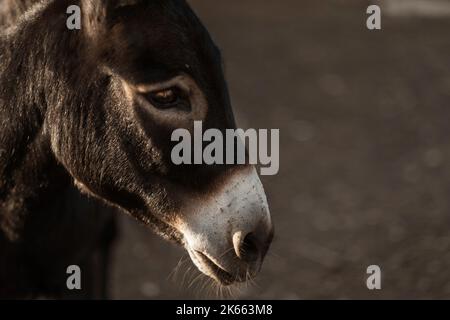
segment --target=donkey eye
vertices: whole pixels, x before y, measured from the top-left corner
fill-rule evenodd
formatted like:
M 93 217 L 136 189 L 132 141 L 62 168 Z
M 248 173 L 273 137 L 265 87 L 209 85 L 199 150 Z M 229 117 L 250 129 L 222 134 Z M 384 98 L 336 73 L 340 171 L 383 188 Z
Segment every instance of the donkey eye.
M 172 88 L 146 93 L 145 92 L 144 96 L 153 106 L 159 109 L 166 109 L 175 108 L 188 109 L 190 108 L 189 101 L 186 96 L 182 91 L 182 90 L 176 87 L 172 87 Z

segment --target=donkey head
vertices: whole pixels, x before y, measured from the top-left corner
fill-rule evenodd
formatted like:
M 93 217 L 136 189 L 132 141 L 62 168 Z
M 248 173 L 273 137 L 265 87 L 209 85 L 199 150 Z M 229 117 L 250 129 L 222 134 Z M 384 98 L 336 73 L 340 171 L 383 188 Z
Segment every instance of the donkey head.
M 254 168 L 248 165 L 174 165 L 171 160 L 171 151 L 175 144 L 171 139 L 172 132 L 179 127 L 193 131 L 194 121 L 202 121 L 204 129 L 215 128 L 221 131 L 236 128 L 222 69 L 221 55 L 204 27 L 184 0 L 81 0 L 83 22 L 81 32 L 83 40 L 80 75 L 71 77 L 67 82 L 72 83 L 73 95 L 53 111 L 50 129 L 53 150 L 59 160 L 71 174 L 79 188 L 118 207 L 152 227 L 159 234 L 184 246 L 200 271 L 225 285 L 245 280 L 258 272 L 273 235 L 273 229 L 264 190 Z

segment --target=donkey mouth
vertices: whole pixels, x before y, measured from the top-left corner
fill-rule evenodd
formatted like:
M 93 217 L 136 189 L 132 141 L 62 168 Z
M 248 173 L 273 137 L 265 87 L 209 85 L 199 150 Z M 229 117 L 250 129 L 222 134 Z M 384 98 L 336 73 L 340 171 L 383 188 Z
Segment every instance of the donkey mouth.
M 208 276 L 211 277 L 223 285 L 226 286 L 230 285 L 239 280 L 238 278 L 234 276 L 230 273 L 225 270 L 206 255 L 199 251 L 188 248 L 188 252 L 190 255 L 193 261 L 197 266 L 199 270 Z

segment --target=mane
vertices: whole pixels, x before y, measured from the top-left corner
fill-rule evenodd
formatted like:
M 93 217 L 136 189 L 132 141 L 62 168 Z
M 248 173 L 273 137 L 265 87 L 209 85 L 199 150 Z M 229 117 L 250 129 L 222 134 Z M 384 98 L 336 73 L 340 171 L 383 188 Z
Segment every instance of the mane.
M 7 28 L 16 24 L 21 16 L 35 6 L 42 4 L 45 1 L 41 0 L 0 0 L 0 27 Z
M 20 229 L 28 210 L 27 204 L 33 202 L 28 199 L 36 199 L 40 196 L 34 192 L 40 180 L 47 181 L 49 177 L 22 177 L 21 172 L 28 172 L 24 168 L 31 167 L 38 171 L 48 165 L 50 157 L 49 150 L 45 121 L 47 106 L 75 103 L 81 99 L 77 89 L 81 83 L 87 83 L 86 79 L 73 79 L 70 70 L 80 69 L 81 39 L 75 32 L 66 32 L 64 16 L 59 17 L 53 13 L 68 3 L 63 0 L 47 0 L 43 1 L 33 0 L 0 0 L 2 5 L 1 18 L 2 24 L 8 26 L 7 32 L 0 37 L 0 83 L 3 93 L 0 97 L 0 228 L 13 239 Z M 75 76 L 83 75 L 83 72 L 77 72 Z

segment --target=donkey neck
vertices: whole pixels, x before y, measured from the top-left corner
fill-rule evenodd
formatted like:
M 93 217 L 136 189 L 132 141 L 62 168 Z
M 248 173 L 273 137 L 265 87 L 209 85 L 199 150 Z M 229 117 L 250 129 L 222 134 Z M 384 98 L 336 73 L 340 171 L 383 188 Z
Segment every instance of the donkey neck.
M 58 192 L 62 192 L 70 186 L 70 179 L 68 175 L 57 162 L 51 150 L 46 121 L 47 112 L 61 101 L 63 85 L 71 75 L 69 70 L 74 69 L 74 61 L 66 58 L 77 54 L 77 34 L 69 32 L 65 28 L 65 17 L 54 13 L 61 12 L 59 7 L 66 1 L 45 1 L 24 14 L 0 39 L 0 112 L 0 230 L 10 241 L 20 237 L 29 215 L 35 212 L 45 212 L 48 207 L 55 207 L 54 201 L 58 199 Z M 33 3 L 33 1 L 25 1 L 22 3 Z

